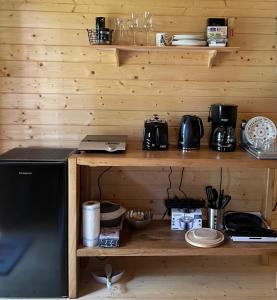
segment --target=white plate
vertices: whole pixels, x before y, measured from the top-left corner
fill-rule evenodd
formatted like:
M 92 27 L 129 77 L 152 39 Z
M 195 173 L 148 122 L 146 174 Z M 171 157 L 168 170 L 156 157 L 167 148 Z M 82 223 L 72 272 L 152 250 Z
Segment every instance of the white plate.
M 188 39 L 195 40 L 203 40 L 205 39 L 204 35 L 195 35 L 185 34 L 181 35 L 182 34 L 178 35 L 173 35 L 173 40 L 184 40 Z
M 206 46 L 207 44 L 207 42 L 206 41 L 192 40 L 182 40 L 174 41 L 173 39 L 172 44 L 172 46 Z
M 273 143 L 276 138 L 276 127 L 274 123 L 269 119 L 260 115 L 249 120 L 246 124 L 244 134 L 245 132 L 245 137 L 248 143 L 254 146 L 255 147 L 261 147 L 267 144 L 272 143 Z

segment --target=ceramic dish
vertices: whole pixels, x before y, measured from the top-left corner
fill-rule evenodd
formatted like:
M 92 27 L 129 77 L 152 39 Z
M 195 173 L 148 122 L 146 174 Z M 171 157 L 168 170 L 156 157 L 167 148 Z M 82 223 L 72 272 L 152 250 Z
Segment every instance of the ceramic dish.
M 244 132 L 245 137 L 247 142 L 255 147 L 259 148 L 264 146 L 268 144 L 272 144 L 276 138 L 276 127 L 274 123 L 269 119 L 265 117 L 259 116 L 258 116 L 249 120 L 246 124 Z
M 207 44 L 207 42 L 205 41 L 195 40 L 191 40 L 187 39 L 189 40 L 176 40 L 178 41 L 174 40 L 172 42 L 172 46 L 206 46 Z
M 173 36 L 173 40 L 188 40 L 186 39 L 193 40 L 202 40 L 206 39 L 204 37 L 204 35 L 195 35 L 185 34 L 181 34 L 179 35 L 175 35 Z
M 194 246 L 204 248 L 209 248 L 216 247 L 223 243 L 224 241 L 224 234 L 221 232 L 217 230 L 208 228 L 200 228 L 198 229 L 193 229 L 186 232 L 185 237 L 186 242 Z
M 151 221 L 153 217 L 153 214 L 151 210 L 149 209 L 144 209 L 136 208 L 138 209 L 134 209 L 128 210 L 125 216 L 129 223 L 135 228 L 140 229 L 146 227 Z

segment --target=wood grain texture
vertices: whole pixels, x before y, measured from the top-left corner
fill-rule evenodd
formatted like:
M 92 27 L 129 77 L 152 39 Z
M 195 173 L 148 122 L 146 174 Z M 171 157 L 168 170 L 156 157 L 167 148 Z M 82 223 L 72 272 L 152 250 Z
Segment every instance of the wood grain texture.
M 160 167 L 164 166 L 185 167 L 195 167 L 234 168 L 238 167 L 243 168 L 277 168 L 277 160 L 256 160 L 253 156 L 242 150 L 231 152 L 222 153 L 210 150 L 208 147 L 202 147 L 199 151 L 183 152 L 174 147 L 171 148 L 167 151 L 143 151 L 138 143 L 129 144 L 127 153 L 117 153 L 113 154 L 99 153 L 85 153 L 77 156 L 77 164 L 81 165 L 96 166 L 122 166 L 145 167 Z
M 79 210 L 80 185 L 79 187 L 80 177 L 79 168 L 76 163 L 76 157 L 71 156 L 68 161 L 68 179 L 69 183 L 68 198 L 68 219 L 70 220 L 68 223 L 68 283 L 69 289 L 68 293 L 70 298 L 76 298 L 78 289 L 78 260 L 76 256 L 77 246 L 79 242 L 79 214 L 75 212 Z
M 113 65 L 105 65 L 95 64 L 88 62 L 83 63 L 55 62 L 29 62 L 7 61 L 0 61 L 0 76 L 5 77 L 20 77 L 55 78 L 89 78 L 98 80 L 103 79 L 107 80 L 120 78 L 123 80 L 142 80 L 175 81 L 213 81 L 217 82 L 224 81 L 234 81 L 277 82 L 277 79 L 275 67 L 268 66 L 262 67 L 255 66 L 255 72 L 249 74 L 249 66 L 217 66 L 211 70 L 207 68 L 205 59 L 202 66 L 192 66 L 168 65 L 165 72 L 160 72 L 160 65 L 150 65 L 124 66 L 117 68 Z
M 277 60 L 277 1 L 240 0 L 152 0 L 117 0 L 0 0 L 0 152 L 15 147 L 38 146 L 77 147 L 81 139 L 88 134 L 127 134 L 130 141 L 136 141 L 141 145 L 144 119 L 157 112 L 169 121 L 170 144 L 176 145 L 180 119 L 183 114 L 195 114 L 204 119 L 205 135 L 201 142 L 207 144 L 211 127 L 207 120 L 209 106 L 214 103 L 232 103 L 238 105 L 238 129 L 241 119 L 248 119 L 257 115 L 265 115 L 277 123 L 277 84 L 276 64 Z M 207 54 L 186 51 L 173 53 L 143 52 L 120 52 L 120 68 L 115 67 L 113 53 L 97 50 L 89 46 L 85 28 L 94 27 L 94 18 L 98 15 L 105 16 L 109 27 L 113 17 L 129 18 L 132 11 L 142 13 L 148 8 L 153 14 L 154 27 L 151 38 L 154 43 L 155 32 L 186 33 L 204 33 L 207 16 L 232 17 L 235 25 L 232 45 L 240 47 L 240 52 L 217 54 L 214 69 L 206 68 Z M 167 184 L 166 171 L 156 172 L 148 167 L 141 171 L 141 179 L 134 180 L 139 173 L 126 173 L 129 179 L 117 181 L 117 173 L 102 185 L 109 190 L 104 196 L 120 201 L 128 207 L 139 204 L 152 207 L 160 214 L 163 209 L 162 199 L 164 195 L 163 187 Z M 227 189 L 233 197 L 232 209 L 260 209 L 265 192 L 264 172 L 260 169 L 256 180 L 249 169 L 244 171 L 245 177 L 231 169 Z M 218 177 L 214 171 L 204 173 L 200 170 L 190 174 L 198 179 L 197 184 L 189 177 L 186 191 L 195 196 L 202 195 L 206 182 L 216 183 Z M 89 178 L 85 190 L 93 189 L 92 196 L 97 197 L 95 181 L 89 188 Z M 132 192 L 139 186 L 145 186 L 136 197 Z M 155 175 L 155 184 L 149 184 L 150 177 Z M 277 217 L 273 211 L 271 221 L 276 223 Z M 173 183 L 178 184 L 178 176 L 174 176 Z M 251 189 L 251 182 L 255 182 L 255 191 Z
M 123 257 L 119 258 L 115 257 L 109 258 L 105 262 L 112 264 L 115 269 L 125 269 L 125 274 L 122 279 L 109 290 L 102 285 L 95 282 L 91 276 L 91 271 L 103 270 L 103 263 L 93 257 L 83 270 L 84 274 L 81 292 L 82 296 L 79 300 L 88 300 L 109 299 L 113 298 L 119 300 L 143 299 L 147 300 L 160 299 L 192 300 L 196 298 L 200 300 L 222 300 L 220 299 L 233 300 L 241 299 L 250 300 L 276 300 L 275 279 L 274 275 L 276 267 L 276 262 L 269 266 L 264 266 L 260 264 L 259 258 L 254 256 L 248 257 L 178 257 L 174 258 L 170 257 L 148 257 Z
M 218 255 L 222 256 L 241 255 L 277 254 L 277 245 L 274 243 L 234 243 L 228 240 L 225 241 L 221 246 L 214 248 L 209 248 L 205 249 L 191 246 L 184 241 L 184 231 L 172 231 L 170 228 L 170 222 L 162 221 L 153 221 L 148 227 L 143 230 L 130 230 L 130 232 L 123 234 L 121 244 L 119 248 L 109 248 L 109 249 L 97 247 L 89 248 L 80 246 L 77 251 L 78 257 L 85 256 L 187 256 L 202 255 L 209 256 Z

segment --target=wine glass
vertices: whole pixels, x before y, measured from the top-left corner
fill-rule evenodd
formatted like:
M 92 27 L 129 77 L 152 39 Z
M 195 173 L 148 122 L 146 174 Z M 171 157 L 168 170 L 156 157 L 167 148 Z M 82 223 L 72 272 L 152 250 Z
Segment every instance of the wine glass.
M 145 11 L 144 13 L 143 26 L 146 32 L 146 42 L 147 46 L 150 45 L 150 41 L 149 36 L 150 31 L 153 29 L 153 24 L 152 15 L 149 11 Z
M 130 28 L 133 33 L 133 45 L 136 45 L 136 33 L 139 29 L 139 18 L 138 14 L 132 13 L 131 16 L 130 24 Z

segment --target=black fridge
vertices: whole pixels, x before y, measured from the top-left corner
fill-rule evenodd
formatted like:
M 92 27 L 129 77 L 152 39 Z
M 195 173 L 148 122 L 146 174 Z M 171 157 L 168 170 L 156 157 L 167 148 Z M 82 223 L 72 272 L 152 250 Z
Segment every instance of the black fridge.
M 67 218 L 67 159 L 74 149 L 48 148 L 15 148 L 0 156 L 0 297 L 68 297 L 68 282 L 67 243 L 68 239 Z

